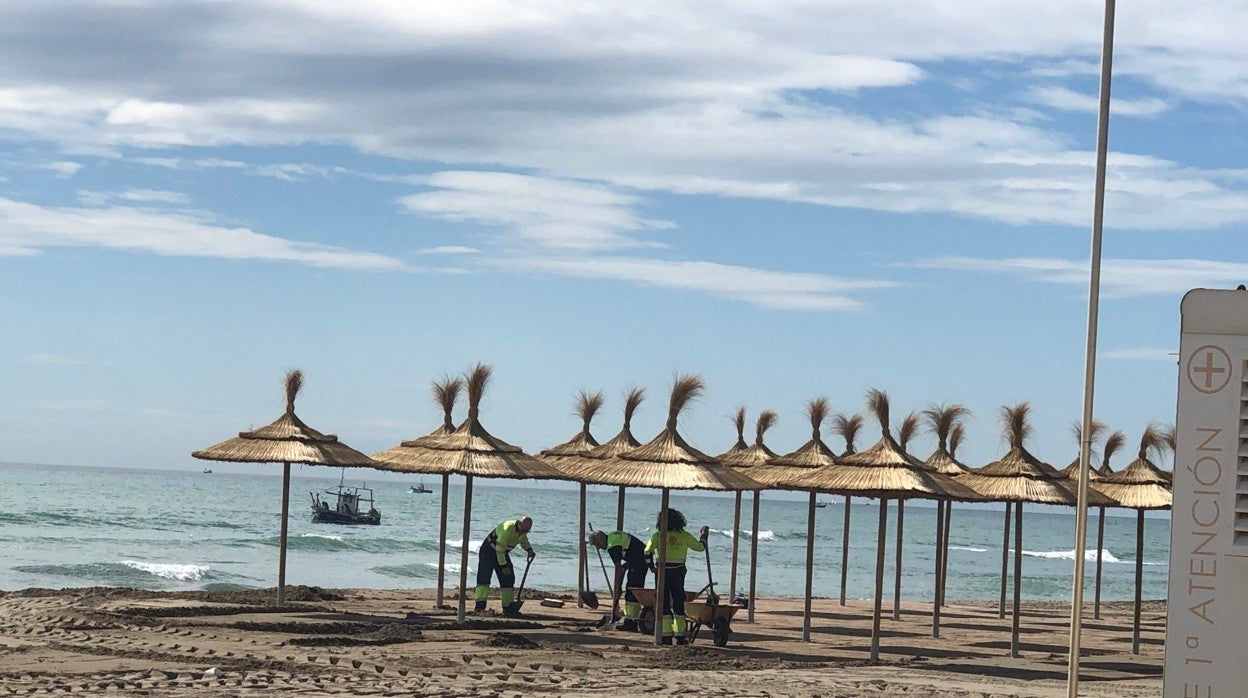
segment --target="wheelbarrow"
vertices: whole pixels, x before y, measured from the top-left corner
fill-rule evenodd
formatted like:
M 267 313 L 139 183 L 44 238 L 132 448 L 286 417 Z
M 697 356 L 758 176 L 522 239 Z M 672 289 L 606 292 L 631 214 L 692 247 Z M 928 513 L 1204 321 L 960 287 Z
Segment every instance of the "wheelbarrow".
M 704 601 L 700 602 L 696 600 L 703 592 L 709 590 L 709 585 L 698 592 L 686 592 L 685 616 L 688 622 L 686 636 L 691 644 L 696 640 L 703 626 L 710 627 L 713 643 L 718 647 L 725 647 L 731 634 L 731 620 L 740 607 L 732 604 L 712 604 Z M 653 634 L 655 619 L 654 613 L 655 599 L 655 589 L 630 587 L 629 588 L 642 606 L 642 615 L 638 625 L 642 634 Z

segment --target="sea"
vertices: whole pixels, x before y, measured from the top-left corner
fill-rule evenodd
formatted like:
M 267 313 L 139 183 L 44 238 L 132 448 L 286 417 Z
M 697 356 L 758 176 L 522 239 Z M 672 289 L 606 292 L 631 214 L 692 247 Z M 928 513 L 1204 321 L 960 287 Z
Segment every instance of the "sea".
M 220 590 L 273 587 L 277 577 L 281 490 L 281 466 L 255 466 L 255 472 L 215 472 L 0 464 L 0 589 L 120 586 L 159 590 Z M 286 583 L 326 587 L 430 588 L 436 585 L 441 479 L 425 478 L 433 494 L 410 493 L 421 478 L 369 480 L 369 471 L 292 466 Z M 578 545 L 578 493 L 574 484 L 475 480 L 473 494 L 469 564 L 471 580 L 481 539 L 500 521 L 526 514 L 535 519 L 530 539 L 538 554 L 528 574 L 527 587 L 552 590 L 576 588 Z M 950 600 L 996 600 L 1000 589 L 1003 505 L 954 505 L 947 596 Z M 757 583 L 759 595 L 801 597 L 804 593 L 808 501 L 802 494 L 764 492 L 761 499 Z M 688 587 L 697 588 L 709 570 L 721 595 L 731 591 L 730 564 L 734 537 L 741 536 L 736 590 L 748 589 L 751 494 L 743 496 L 740 526 L 733 528 L 733 495 L 673 492 L 670 505 L 684 513 L 692 530 L 705 524 L 712 529 L 708 555 L 691 554 Z M 1022 597 L 1037 600 L 1069 600 L 1072 585 L 1074 521 L 1072 510 L 1028 505 L 1025 509 Z M 931 599 L 934 576 L 936 510 L 930 502 L 912 501 L 905 506 L 901 568 L 903 599 Z M 1111 511 L 1106 518 L 1102 599 L 1131 600 L 1134 593 L 1136 513 Z M 839 595 L 844 498 L 820 495 L 815 524 L 814 596 L 833 597 Z M 334 488 L 343 477 L 347 485 L 371 487 L 382 518 L 380 526 L 345 526 L 311 523 L 311 493 Z M 872 597 L 879 503 L 855 498 L 851 506 L 848 594 L 852 599 Z M 1169 518 L 1151 515 L 1146 520 L 1143 583 L 1144 599 L 1164 599 L 1168 566 Z M 660 500 L 657 490 L 627 490 L 625 529 L 644 539 L 653 532 Z M 447 588 L 457 583 L 462 542 L 463 485 L 454 479 L 450 488 L 447 545 Z M 588 521 L 600 528 L 615 528 L 617 489 L 590 486 L 587 496 Z M 890 599 L 895 565 L 896 503 L 889 506 L 885 596 Z M 589 588 L 601 591 L 607 585 L 597 556 L 591 547 Z M 1088 560 L 1095 556 L 1096 512 L 1089 515 Z M 1090 601 L 1093 564 L 1088 565 L 1086 596 Z

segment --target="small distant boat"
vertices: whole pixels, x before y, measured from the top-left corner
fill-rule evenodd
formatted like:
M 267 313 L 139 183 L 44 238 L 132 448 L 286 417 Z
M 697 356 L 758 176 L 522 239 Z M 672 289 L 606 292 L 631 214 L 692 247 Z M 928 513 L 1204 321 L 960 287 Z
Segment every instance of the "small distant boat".
M 205 468 L 207 469 L 203 469 L 202 473 L 205 474 L 212 474 L 213 470 L 209 468 Z
M 825 500 L 821 501 L 816 502 L 816 507 L 819 508 L 825 508 L 829 506 L 829 502 Z
M 346 525 L 380 525 L 381 514 L 374 506 L 373 490 L 364 486 L 360 487 L 346 486 L 341 478 L 339 485 L 335 488 L 326 490 L 321 493 L 310 493 L 312 498 L 312 523 L 322 523 Z M 361 507 L 366 504 L 368 509 L 361 512 Z M 330 506 L 330 496 L 334 501 L 334 507 Z M 321 494 L 327 495 L 323 500 Z
M 413 485 L 409 487 L 409 493 L 424 494 L 428 494 L 433 492 L 433 490 L 427 487 L 423 481 L 417 485 Z

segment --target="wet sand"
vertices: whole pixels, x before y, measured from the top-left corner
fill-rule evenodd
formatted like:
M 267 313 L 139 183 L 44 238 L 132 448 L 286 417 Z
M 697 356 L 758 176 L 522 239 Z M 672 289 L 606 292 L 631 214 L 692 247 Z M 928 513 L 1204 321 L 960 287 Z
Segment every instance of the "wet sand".
M 743 610 L 733 622 L 728 647 L 714 647 L 706 630 L 692 647 L 653 647 L 645 636 L 597 627 L 601 612 L 577 608 L 572 594 L 546 594 L 568 601 L 563 609 L 541 607 L 536 598 L 526 601 L 524 620 L 510 620 L 488 612 L 459 625 L 452 611 L 434 609 L 432 590 L 327 590 L 291 587 L 292 605 L 274 608 L 271 591 L 166 593 L 108 588 L 0 592 L 0 696 L 57 693 L 166 696 L 257 695 L 274 691 L 300 695 L 583 696 L 703 694 L 733 696 L 926 696 L 1049 698 L 1065 695 L 1067 616 L 1061 603 L 1023 603 L 1022 659 L 1009 658 L 1009 624 L 991 603 L 951 603 L 942 614 L 942 639 L 932 639 L 930 604 L 905 603 L 900 622 L 884 615 L 881 664 L 869 664 L 870 605 L 863 601 L 815 600 L 813 642 L 801 643 L 801 599 L 759 599 L 755 624 L 746 624 Z M 1159 695 L 1164 633 L 1164 606 L 1154 601 L 1145 609 L 1142 655 L 1131 656 L 1129 604 L 1106 604 L 1101 621 L 1084 616 L 1083 695 L 1133 697 Z

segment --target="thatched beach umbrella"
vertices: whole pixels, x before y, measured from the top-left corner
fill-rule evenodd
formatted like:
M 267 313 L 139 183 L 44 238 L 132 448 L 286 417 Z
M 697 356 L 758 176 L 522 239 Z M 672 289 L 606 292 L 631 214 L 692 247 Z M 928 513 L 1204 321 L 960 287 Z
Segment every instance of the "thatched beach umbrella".
M 295 399 L 303 383 L 303 371 L 293 370 L 286 373 L 285 384 L 286 409 L 284 414 L 269 425 L 252 431 L 242 432 L 236 437 L 192 453 L 194 458 L 217 461 L 256 463 L 283 463 L 283 476 L 277 594 L 277 606 L 285 604 L 285 578 L 290 478 L 290 465 L 294 463 L 343 467 L 372 467 L 377 464 L 367 456 L 339 442 L 337 436 L 324 434 L 308 426 L 294 414 Z
M 800 489 L 808 491 L 808 513 L 805 586 L 802 640 L 810 641 L 813 588 L 813 565 L 815 532 L 816 490 L 812 488 L 791 488 L 782 483 L 819 470 L 837 462 L 835 454 L 821 439 L 821 428 L 829 413 L 829 401 L 825 398 L 817 398 L 808 402 L 806 410 L 812 429 L 811 438 L 802 446 L 793 452 L 774 458 L 766 465 L 750 471 L 752 476 L 770 488 L 785 489 Z
M 1101 595 L 1104 547 L 1104 530 L 1106 510 L 1106 506 L 1098 506 L 1098 515 L 1097 544 L 1095 570 L 1094 593 L 1094 619 L 1100 620 Z M 1093 483 L 1108 475 L 1114 474 L 1109 460 L 1125 445 L 1125 435 L 1120 431 L 1115 431 L 1107 437 L 1102 448 L 1102 464 L 1100 468 L 1089 467 L 1089 482 Z M 1077 475 L 1078 459 L 1074 463 L 1075 468 L 1067 477 L 1077 483 Z
M 1013 616 L 1011 630 L 1011 657 L 1019 657 L 1019 639 L 1021 583 L 1023 502 L 1075 506 L 1078 498 L 1072 486 L 1051 467 L 1033 456 L 1023 444 L 1033 431 L 1028 419 L 1030 412 L 1030 403 L 1022 402 L 1015 405 L 1001 408 L 1002 424 L 1010 449 L 1002 458 L 958 478 L 958 482 L 985 496 L 990 501 L 1002 501 L 1014 506 L 1014 536 L 1015 544 L 1013 604 Z M 1089 503 L 1093 505 L 1112 505 L 1112 501 L 1090 490 Z M 1002 545 L 1008 555 L 1008 531 Z
M 462 621 L 466 615 L 467 577 L 471 522 L 472 487 L 474 478 L 549 479 L 563 479 L 564 475 L 552 466 L 491 435 L 479 422 L 479 406 L 492 373 L 492 367 L 478 363 L 464 377 L 468 398 L 468 415 L 464 422 L 451 433 L 436 432 L 416 441 L 404 443 L 404 461 L 412 472 L 465 475 L 465 499 L 461 546 L 460 587 L 458 618 Z
M 929 470 L 955 479 L 971 470 L 953 456 L 953 452 L 963 438 L 964 428 L 960 421 L 970 415 L 970 410 L 964 406 L 956 403 L 951 405 L 931 405 L 922 412 L 928 423 L 928 430 L 937 438 L 937 449 L 923 462 Z M 940 611 L 945 602 L 945 588 L 949 554 L 949 542 L 951 526 L 952 500 L 937 501 L 936 566 L 936 598 L 933 616 L 933 637 L 939 637 Z M 949 444 L 956 432 L 956 442 Z
M 609 461 L 620 454 L 638 447 L 642 444 L 631 433 L 631 421 L 636 410 L 644 399 L 644 389 L 633 387 L 626 395 L 624 403 L 624 420 L 622 430 L 611 439 L 597 447 L 578 455 L 559 457 L 558 467 L 568 479 L 591 484 L 607 484 L 600 481 L 600 474 L 608 465 Z M 616 530 L 624 530 L 625 486 L 620 485 L 618 489 Z
M 764 465 L 778 455 L 764 444 L 765 433 L 778 421 L 778 414 L 771 410 L 764 410 L 757 419 L 755 439 L 754 443 L 742 450 L 735 449 L 719 457 L 723 464 L 743 470 L 749 476 L 753 468 Z M 747 613 L 747 622 L 754 623 L 754 605 L 756 589 L 758 542 L 760 503 L 760 490 L 756 489 L 753 493 L 752 514 L 749 598 Z M 734 532 L 734 564 L 735 562 L 735 543 L 736 535 Z M 734 514 L 734 527 L 738 526 Z M 740 493 L 738 493 L 738 511 Z
M 978 500 L 977 494 L 949 478 L 927 471 L 921 462 L 905 453 L 889 432 L 889 399 L 883 391 L 873 389 L 868 392 L 867 403 L 879 422 L 882 435 L 880 441 L 867 450 L 838 459 L 838 464 L 823 467 L 784 484 L 789 487 L 850 494 L 880 499 L 877 545 L 875 592 L 871 646 L 871 661 L 878 661 L 880 625 L 883 589 L 884 554 L 887 534 L 887 499 L 921 498 Z
M 671 489 L 700 489 L 722 491 L 755 490 L 760 486 L 755 481 L 689 445 L 677 431 L 678 416 L 685 407 L 703 393 L 706 384 L 699 376 L 678 376 L 672 387 L 667 421 L 664 429 L 648 443 L 602 462 L 599 472 L 593 474 L 595 483 L 661 489 L 660 532 L 656 580 L 654 644 L 660 643 L 663 593 L 665 578 L 667 531 L 667 511 Z
M 416 440 L 403 442 L 398 446 L 373 454 L 372 459 L 380 464 L 377 468 L 397 472 L 441 474 L 441 494 L 439 526 L 437 576 L 435 604 L 438 608 L 444 607 L 445 567 L 449 489 L 449 473 L 435 469 L 421 469 L 421 463 L 426 461 L 419 451 L 412 451 L 413 447 L 422 445 L 424 439 L 440 437 L 454 432 L 453 410 L 463 389 L 463 378 L 446 377 L 432 383 L 431 391 L 434 399 L 443 412 L 443 423 L 429 434 Z
M 582 389 L 575 402 L 574 412 L 582 421 L 582 428 L 580 432 L 567 441 L 539 453 L 540 457 L 558 468 L 563 458 L 578 456 L 597 448 L 600 444 L 595 440 L 590 432 L 590 425 L 593 418 L 603 405 L 604 397 L 601 391 L 592 394 Z M 582 608 L 586 574 L 587 554 L 585 541 L 586 523 L 586 484 L 582 482 L 579 486 L 579 505 L 578 546 L 577 605 Z
M 894 620 L 900 620 L 900 608 L 903 561 L 904 503 L 904 499 L 899 499 L 897 503 L 897 528 L 895 550 L 895 581 L 893 615 Z M 908 444 L 919 431 L 920 419 L 918 413 L 910 412 L 897 427 L 897 442 L 903 453 L 908 453 Z
M 864 423 L 864 418 L 859 414 L 849 415 L 837 414 L 832 417 L 832 431 L 843 438 L 846 445 L 845 450 L 841 453 L 842 457 L 856 453 L 855 440 Z M 850 495 L 844 495 L 842 539 L 842 552 L 839 602 L 841 606 L 846 606 L 848 564 L 848 560 L 850 545 L 850 531 L 852 499 Z
M 1169 509 L 1172 504 L 1172 485 L 1161 470 L 1147 458 L 1149 450 L 1160 454 L 1167 447 L 1160 428 L 1150 424 L 1142 435 L 1137 459 L 1120 471 L 1100 478 L 1095 484 L 1095 489 L 1118 502 L 1120 507 L 1137 509 L 1137 536 L 1135 574 L 1135 599 L 1133 630 L 1133 654 L 1139 654 L 1144 534 L 1144 514 L 1146 510 Z

